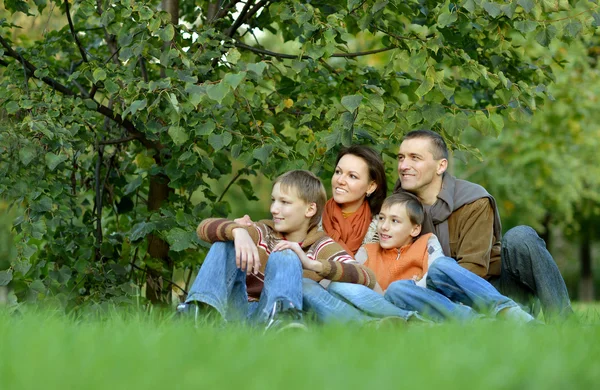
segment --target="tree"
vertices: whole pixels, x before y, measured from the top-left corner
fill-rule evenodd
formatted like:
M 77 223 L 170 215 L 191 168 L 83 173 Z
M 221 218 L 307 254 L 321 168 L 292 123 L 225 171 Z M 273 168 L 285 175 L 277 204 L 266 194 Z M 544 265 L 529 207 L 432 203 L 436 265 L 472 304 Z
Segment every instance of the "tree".
M 579 243 L 579 249 L 572 247 L 573 257 L 579 254 L 581 273 L 580 277 L 579 300 L 590 300 L 594 299 L 591 246 L 600 214 L 600 172 L 597 162 L 597 152 L 600 147 L 600 117 L 597 109 L 600 92 L 600 70 L 598 66 L 598 49 L 597 35 L 576 41 L 554 44 L 548 49 L 551 54 L 556 81 L 548 87 L 549 94 L 542 110 L 532 117 L 530 121 L 510 124 L 498 138 L 475 139 L 479 136 L 471 137 L 468 141 L 476 143 L 485 157 L 482 163 L 461 166 L 460 175 L 484 185 L 498 200 L 505 228 L 519 224 L 528 224 L 540 231 L 550 248 L 550 226 L 558 227 L 570 242 Z M 530 45 L 527 49 L 533 52 L 540 49 Z
M 239 186 L 249 200 L 255 197 L 249 178 L 259 173 L 271 177 L 291 168 L 307 168 L 324 175 L 331 170 L 332 149 L 355 142 L 372 144 L 392 155 L 403 132 L 426 126 L 442 132 L 453 149 L 472 150 L 461 142 L 463 131 L 474 130 L 487 134 L 499 134 L 507 116 L 533 112 L 542 101 L 553 76 L 550 66 L 521 48 L 525 35 L 547 47 L 554 39 L 571 39 L 593 29 L 599 14 L 586 3 L 511 1 L 466 0 L 461 2 L 413 1 L 278 1 L 260 0 L 179 2 L 179 19 L 166 2 L 122 0 L 63 2 L 4 0 L 8 14 L 24 13 L 43 19 L 48 8 L 60 7 L 66 21 L 61 29 L 46 31 L 40 39 L 27 38 L 28 32 L 14 34 L 18 26 L 4 19 L 0 28 L 0 64 L 3 68 L 0 97 L 8 121 L 3 124 L 0 193 L 26 210 L 14 223 L 19 234 L 18 259 L 25 267 L 12 266 L 14 291 L 20 300 L 51 294 L 70 306 L 126 296 L 146 282 L 146 296 L 153 302 L 168 302 L 173 267 L 197 267 L 200 244 L 193 231 L 200 217 L 229 214 L 226 194 L 231 186 Z M 230 184 L 219 194 L 209 185 L 209 179 L 230 175 Z M 268 46 L 267 32 L 282 42 L 278 47 Z M 359 47 L 359 34 L 368 47 Z M 384 64 L 375 67 L 373 57 Z

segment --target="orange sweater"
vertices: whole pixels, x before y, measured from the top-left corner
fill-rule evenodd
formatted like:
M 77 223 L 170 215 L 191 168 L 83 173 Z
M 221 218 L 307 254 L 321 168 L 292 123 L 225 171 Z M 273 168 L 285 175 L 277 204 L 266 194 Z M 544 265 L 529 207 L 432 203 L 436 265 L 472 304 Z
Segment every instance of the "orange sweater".
M 410 279 L 421 279 L 428 269 L 428 253 L 427 249 L 428 239 L 433 234 L 429 233 L 420 237 L 410 245 L 406 245 L 400 248 L 384 249 L 377 243 L 373 243 L 364 245 L 367 253 L 367 259 L 364 265 L 369 268 L 375 273 L 377 281 L 383 290 L 387 290 L 388 285 L 397 280 Z

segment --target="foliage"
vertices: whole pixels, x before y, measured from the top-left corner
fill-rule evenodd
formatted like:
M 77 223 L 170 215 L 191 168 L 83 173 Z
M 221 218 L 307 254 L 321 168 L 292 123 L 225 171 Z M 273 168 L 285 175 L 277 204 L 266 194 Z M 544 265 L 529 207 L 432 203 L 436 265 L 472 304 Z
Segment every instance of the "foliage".
M 562 227 L 567 235 L 573 236 L 578 232 L 582 221 L 600 216 L 600 173 L 597 161 L 597 151 L 600 147 L 600 117 L 597 109 L 600 92 L 600 69 L 598 65 L 597 36 L 568 44 L 555 44 L 550 49 L 555 69 L 556 80 L 548 89 L 549 95 L 543 109 L 533 117 L 531 121 L 511 124 L 497 139 L 471 137 L 470 141 L 476 143 L 485 157 L 484 161 L 478 164 L 462 166 L 460 175 L 482 184 L 500 200 L 501 213 L 508 224 L 529 224 L 542 232 L 549 223 Z
M 597 5 L 586 2 L 516 0 L 498 2 L 486 0 L 439 1 L 271 1 L 181 2 L 180 10 L 160 11 L 157 1 L 122 0 L 63 2 L 4 0 L 7 14 L 25 13 L 43 19 L 49 10 L 61 9 L 64 27 L 45 30 L 41 37 L 4 19 L 0 25 L 0 64 L 3 68 L 0 86 L 0 103 L 6 112 L 0 137 L 0 194 L 26 211 L 16 220 L 18 255 L 12 266 L 12 287 L 19 301 L 53 295 L 65 306 L 112 299 L 123 300 L 146 282 L 146 294 L 152 302 L 167 301 L 173 267 L 196 267 L 200 245 L 192 231 L 200 218 L 229 214 L 232 201 L 225 197 L 231 185 L 240 187 L 248 200 L 256 193 L 247 178 L 260 173 L 270 178 L 291 168 L 308 168 L 326 177 L 331 168 L 332 149 L 355 142 L 372 144 L 393 155 L 400 136 L 413 128 L 430 127 L 442 132 L 453 149 L 475 151 L 461 141 L 464 132 L 477 131 L 485 135 L 498 135 L 509 118 L 518 120 L 531 114 L 543 101 L 554 74 L 539 52 L 529 52 L 523 44 L 528 38 L 545 47 L 557 39 L 573 40 L 598 26 Z M 267 31 L 283 42 L 282 47 L 262 47 Z M 223 176 L 232 177 L 225 189 L 217 191 L 209 183 Z M 369 47 L 357 47 L 359 35 Z M 234 172 L 232 160 L 241 164 Z

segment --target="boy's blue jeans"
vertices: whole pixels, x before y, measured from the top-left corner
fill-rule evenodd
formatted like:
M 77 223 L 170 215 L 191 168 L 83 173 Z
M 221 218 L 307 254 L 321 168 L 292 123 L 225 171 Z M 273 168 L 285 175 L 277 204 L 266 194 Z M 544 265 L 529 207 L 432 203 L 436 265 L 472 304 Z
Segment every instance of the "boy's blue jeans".
M 333 282 L 326 289 L 313 280 L 304 278 L 303 283 L 303 300 L 304 310 L 314 312 L 320 322 L 327 323 L 336 322 L 340 323 L 353 322 L 363 323 L 384 317 L 399 317 L 406 320 L 415 315 L 415 312 L 402 309 L 385 300 L 383 296 L 363 285 L 349 283 Z
M 235 243 L 231 242 L 215 242 L 211 247 L 189 292 L 186 303 L 195 302 L 202 302 L 213 307 L 228 321 L 248 321 L 254 324 L 260 324 L 265 323 L 277 300 L 284 300 L 292 303 L 298 310 L 302 310 L 302 265 L 297 255 L 290 250 L 274 252 L 269 256 L 265 272 L 264 286 L 258 303 L 248 301 L 246 286 L 246 272 L 237 268 L 235 260 Z
M 520 306 L 513 300 L 499 293 L 489 282 L 460 266 L 454 259 L 447 257 L 441 257 L 434 262 L 428 271 L 427 282 L 427 289 L 418 286 L 412 281 L 403 280 L 394 282 L 390 284 L 385 295 L 386 299 L 405 310 L 414 310 L 437 321 L 448 319 L 457 320 L 468 320 L 477 316 L 473 309 L 477 312 L 489 314 L 495 316 L 503 309 Z

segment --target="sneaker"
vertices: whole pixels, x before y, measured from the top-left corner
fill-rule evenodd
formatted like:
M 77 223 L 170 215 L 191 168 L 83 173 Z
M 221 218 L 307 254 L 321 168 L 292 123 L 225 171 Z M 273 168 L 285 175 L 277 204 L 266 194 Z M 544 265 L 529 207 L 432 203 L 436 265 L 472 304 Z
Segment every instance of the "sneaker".
M 221 316 L 218 311 L 211 306 L 202 302 L 190 301 L 192 302 L 178 304 L 176 308 L 176 317 L 185 318 L 193 318 L 195 327 L 209 325 L 222 325 L 222 323 L 226 322 Z
M 283 332 L 289 330 L 301 330 L 306 331 L 307 329 L 302 317 L 302 313 L 297 309 L 294 306 L 291 302 L 279 300 L 274 303 L 272 310 L 269 315 L 265 329 L 265 332 L 271 332 L 275 331 L 277 333 Z

